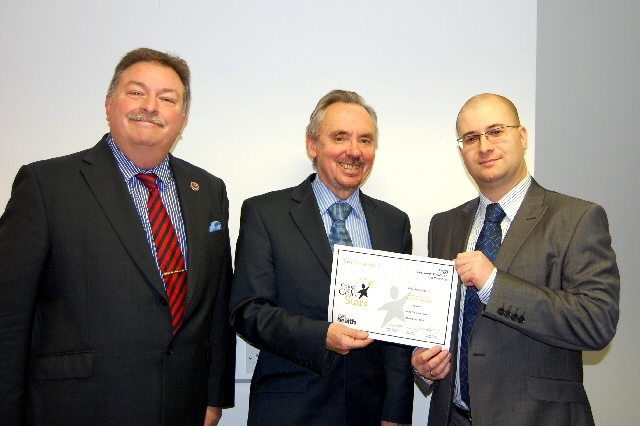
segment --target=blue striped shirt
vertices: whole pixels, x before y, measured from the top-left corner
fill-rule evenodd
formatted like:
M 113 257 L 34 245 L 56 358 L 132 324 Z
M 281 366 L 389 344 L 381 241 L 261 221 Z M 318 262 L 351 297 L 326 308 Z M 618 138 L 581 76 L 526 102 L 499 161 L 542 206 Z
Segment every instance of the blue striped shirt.
M 353 210 L 345 220 L 345 224 L 351 238 L 354 247 L 367 248 L 371 250 L 372 246 L 366 219 L 360 198 L 360 190 L 358 189 L 349 197 L 345 200 L 340 200 L 321 180 L 316 173 L 316 177 L 311 184 L 318 203 L 319 209 L 325 228 L 328 238 L 331 228 L 332 220 L 328 212 L 328 208 L 336 202 L 342 202 L 347 203 L 351 206 Z
M 186 234 L 174 177 L 169 164 L 168 156 L 155 168 L 147 170 L 141 169 L 130 161 L 116 145 L 110 133 L 107 137 L 107 142 L 113 153 L 132 198 L 146 234 L 148 243 L 150 247 L 161 277 L 163 276 L 157 261 L 157 254 L 147 208 L 148 190 L 134 175 L 141 173 L 151 173 L 156 174 L 161 197 L 176 232 L 186 264 L 187 260 Z
M 506 215 L 501 223 L 502 237 L 503 241 L 520 207 L 531 184 L 532 176 L 528 175 L 517 185 L 501 198 L 498 202 L 503 209 Z M 483 226 L 484 222 L 485 213 L 487 205 L 493 203 L 486 196 L 480 193 L 480 201 L 469 237 L 466 249 L 467 252 L 475 250 L 476 243 Z M 458 370 L 456 376 L 456 383 L 454 394 L 453 402 L 457 405 L 462 408 L 468 409 L 462 400 L 460 394 L 459 371 L 459 348 L 461 339 L 463 320 L 462 313 L 459 317 L 458 362 Z M 497 268 L 494 267 L 493 271 L 484 286 L 478 293 L 480 299 L 483 304 L 488 304 L 491 293 L 497 272 Z M 460 313 L 464 312 L 464 301 L 467 287 L 463 285 L 461 290 L 460 307 Z

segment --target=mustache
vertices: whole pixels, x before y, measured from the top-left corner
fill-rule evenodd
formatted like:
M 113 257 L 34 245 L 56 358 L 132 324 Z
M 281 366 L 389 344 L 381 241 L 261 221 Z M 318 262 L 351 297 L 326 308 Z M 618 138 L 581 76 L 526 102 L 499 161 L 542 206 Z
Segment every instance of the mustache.
M 157 125 L 162 127 L 166 127 L 166 121 L 161 117 L 156 115 L 148 114 L 141 112 L 136 113 L 130 113 L 127 117 L 128 119 L 136 121 L 140 121 L 149 122 Z

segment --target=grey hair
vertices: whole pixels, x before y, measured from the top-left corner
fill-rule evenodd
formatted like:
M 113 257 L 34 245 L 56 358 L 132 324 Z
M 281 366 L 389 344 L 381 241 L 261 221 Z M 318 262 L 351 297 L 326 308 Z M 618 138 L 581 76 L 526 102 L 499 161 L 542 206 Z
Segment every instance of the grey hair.
M 358 94 L 354 92 L 342 90 L 333 90 L 321 98 L 311 115 L 309 123 L 306 128 L 306 134 L 316 139 L 319 137 L 319 128 L 326 110 L 332 104 L 340 102 L 360 105 L 368 112 L 374 122 L 375 130 L 375 135 L 374 135 L 376 143 L 378 138 L 377 115 L 375 111 L 372 107 L 365 103 L 364 99 Z
M 316 140 L 319 138 L 319 129 L 326 109 L 333 104 L 341 102 L 351 104 L 355 104 L 359 105 L 365 109 L 371 117 L 373 121 L 375 130 L 374 139 L 377 148 L 378 136 L 377 115 L 375 111 L 371 106 L 367 104 L 361 96 L 355 92 L 343 90 L 333 90 L 322 97 L 311 114 L 309 123 L 306 128 L 306 135 L 311 137 Z M 313 157 L 312 161 L 314 170 L 317 166 L 317 159 Z

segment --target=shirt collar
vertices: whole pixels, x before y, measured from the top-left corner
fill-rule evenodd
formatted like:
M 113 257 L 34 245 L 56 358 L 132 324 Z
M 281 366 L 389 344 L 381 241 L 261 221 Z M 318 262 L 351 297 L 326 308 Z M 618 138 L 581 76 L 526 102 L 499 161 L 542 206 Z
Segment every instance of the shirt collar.
M 169 163 L 169 155 L 157 166 L 151 169 L 146 170 L 138 167 L 129 159 L 122 152 L 117 146 L 114 141 L 110 132 L 107 137 L 107 142 L 112 151 L 120 169 L 126 181 L 129 182 L 134 178 L 136 174 L 143 173 L 152 173 L 156 175 L 161 183 L 167 182 L 173 179 Z
M 317 173 L 311 184 L 318 203 L 319 209 L 321 214 L 325 214 L 330 206 L 337 202 L 343 202 L 349 204 L 352 208 L 352 214 L 355 214 L 355 217 L 360 219 L 364 217 L 364 211 L 360 199 L 360 190 L 359 188 L 350 196 L 345 200 L 341 200 L 322 182 Z
M 527 174 L 523 180 L 500 199 L 498 202 L 511 222 L 513 221 L 518 211 L 531 184 L 532 180 L 531 175 Z M 493 203 L 484 194 L 480 193 L 480 211 L 485 211 L 487 205 Z

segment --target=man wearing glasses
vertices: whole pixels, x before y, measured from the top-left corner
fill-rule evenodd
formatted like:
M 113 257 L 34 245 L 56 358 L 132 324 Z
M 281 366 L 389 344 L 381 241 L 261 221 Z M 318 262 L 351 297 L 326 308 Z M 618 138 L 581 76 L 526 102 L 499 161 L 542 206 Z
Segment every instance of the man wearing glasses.
M 507 98 L 491 94 L 480 94 L 466 102 L 457 118 L 458 144 L 465 166 L 480 190 L 479 197 L 447 212 L 436 214 L 431 221 L 429 236 L 429 256 L 437 258 L 454 259 L 461 283 L 457 303 L 454 336 L 449 350 L 439 347 L 416 349 L 412 359 L 419 387 L 433 392 L 428 425 L 593 425 L 594 421 L 583 384 L 582 351 L 603 349 L 614 336 L 619 314 L 619 275 L 605 211 L 598 205 L 544 189 L 528 173 L 524 155 L 528 139 L 527 129 L 521 126 L 516 108 Z

